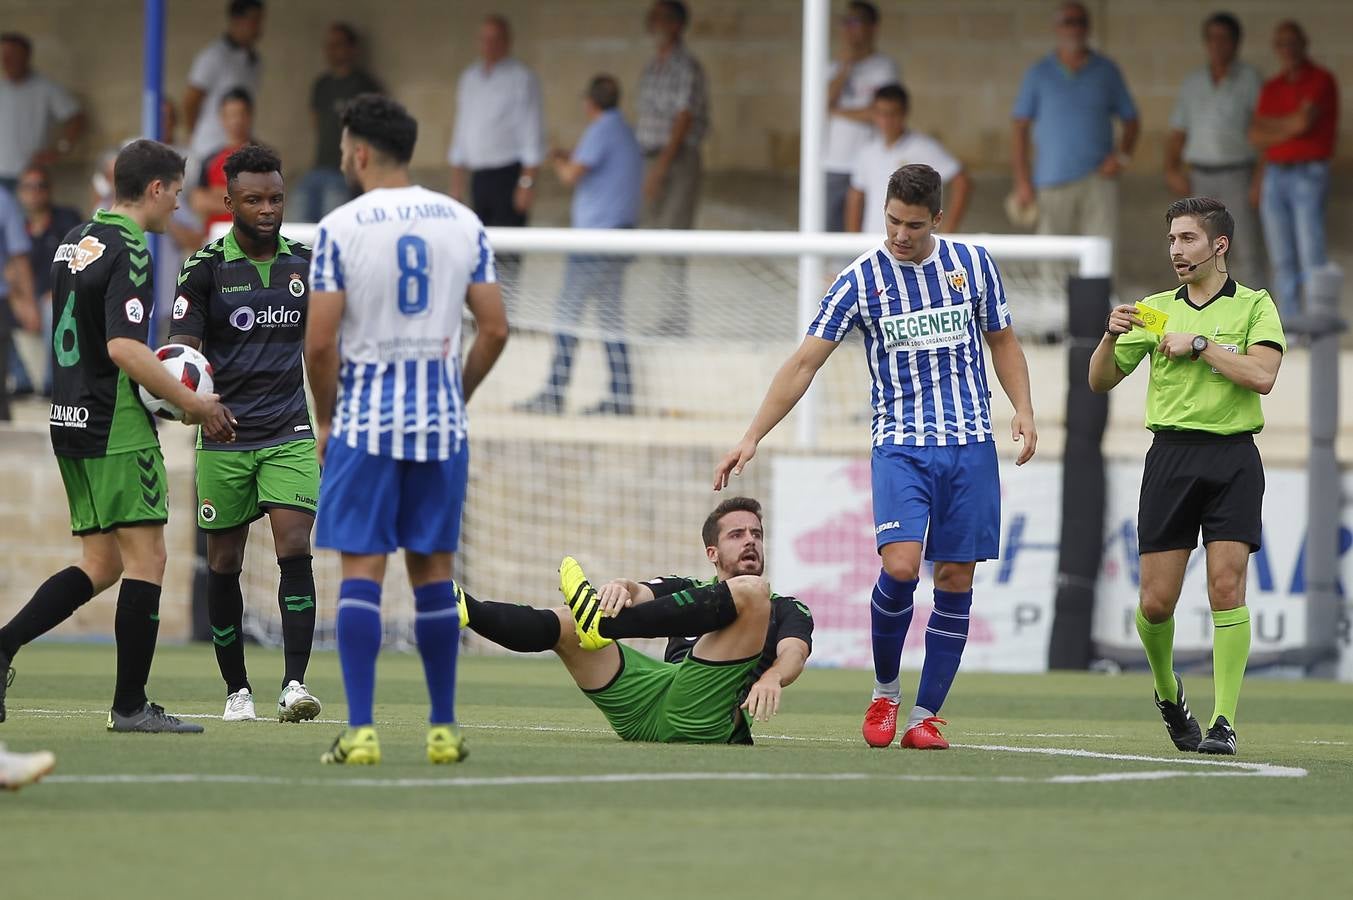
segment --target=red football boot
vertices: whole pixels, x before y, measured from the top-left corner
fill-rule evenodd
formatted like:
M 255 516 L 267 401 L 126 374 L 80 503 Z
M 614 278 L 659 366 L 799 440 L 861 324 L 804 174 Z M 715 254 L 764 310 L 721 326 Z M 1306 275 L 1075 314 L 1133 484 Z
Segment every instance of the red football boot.
M 896 734 L 899 702 L 884 697 L 873 699 L 866 712 L 862 727 L 862 734 L 869 746 L 876 748 L 888 747 L 892 742 Z
M 907 730 L 902 737 L 901 744 L 903 748 L 927 750 L 940 750 L 949 748 L 949 744 L 944 738 L 938 729 L 936 724 L 947 725 L 946 721 L 937 717 L 931 716 Z

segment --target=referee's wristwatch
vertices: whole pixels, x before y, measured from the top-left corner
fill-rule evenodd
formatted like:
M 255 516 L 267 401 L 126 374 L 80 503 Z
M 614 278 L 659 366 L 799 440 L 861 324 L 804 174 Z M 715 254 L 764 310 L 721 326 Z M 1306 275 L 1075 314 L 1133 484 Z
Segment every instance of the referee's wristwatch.
M 1207 349 L 1209 342 L 1208 338 L 1202 335 L 1197 335 L 1193 338 L 1192 347 L 1191 360 L 1196 361 L 1202 353 Z

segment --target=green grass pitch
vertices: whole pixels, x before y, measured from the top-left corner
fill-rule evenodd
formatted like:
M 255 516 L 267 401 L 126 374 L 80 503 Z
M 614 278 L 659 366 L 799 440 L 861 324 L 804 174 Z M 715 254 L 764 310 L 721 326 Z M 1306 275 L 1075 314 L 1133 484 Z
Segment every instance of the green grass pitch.
M 53 748 L 58 769 L 45 783 L 0 798 L 0 898 L 137 898 L 668 897 L 1163 897 L 1183 895 L 1282 898 L 1353 896 L 1353 685 L 1250 679 L 1241 700 L 1239 765 L 1175 752 L 1162 732 L 1145 675 L 961 675 L 945 710 L 954 750 L 928 753 L 866 749 L 857 733 L 870 682 L 868 672 L 810 670 L 786 694 L 781 716 L 762 727 L 754 748 L 632 745 L 619 742 L 556 661 L 470 657 L 462 660 L 458 710 L 472 748 L 469 761 L 457 767 L 432 767 L 422 759 L 425 707 L 418 659 L 386 653 L 379 664 L 377 714 L 385 761 L 373 768 L 323 768 L 317 761 L 340 725 L 207 722 L 202 736 L 109 735 L 102 729 L 113 669 L 112 646 L 39 644 L 23 651 L 0 738 L 17 750 Z M 160 648 L 151 693 L 173 712 L 219 716 L 224 698 L 209 646 Z M 336 656 L 318 654 L 309 680 L 331 722 L 344 715 Z M 249 658 L 260 713 L 272 712 L 281 655 L 251 647 Z M 1195 712 L 1211 707 L 1207 676 L 1188 679 Z

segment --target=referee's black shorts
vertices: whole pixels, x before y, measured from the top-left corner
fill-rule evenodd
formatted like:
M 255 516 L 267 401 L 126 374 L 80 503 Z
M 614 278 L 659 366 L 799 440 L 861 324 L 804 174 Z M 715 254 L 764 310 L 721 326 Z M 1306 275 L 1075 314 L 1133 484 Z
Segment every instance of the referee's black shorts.
M 1197 548 L 1200 529 L 1204 544 L 1218 540 L 1248 543 L 1252 554 L 1261 547 L 1261 515 L 1265 478 L 1260 456 L 1251 434 L 1221 435 L 1196 431 L 1159 431 L 1146 457 L 1139 504 L 1138 527 L 1139 553 Z

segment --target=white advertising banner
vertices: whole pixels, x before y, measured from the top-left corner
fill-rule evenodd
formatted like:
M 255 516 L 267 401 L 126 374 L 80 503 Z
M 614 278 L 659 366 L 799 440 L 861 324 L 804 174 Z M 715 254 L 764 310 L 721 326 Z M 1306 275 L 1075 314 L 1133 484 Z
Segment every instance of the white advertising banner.
M 868 458 L 775 456 L 773 463 L 768 559 L 772 584 L 778 593 L 795 595 L 812 609 L 815 621 L 813 665 L 871 668 L 870 598 L 880 565 L 875 546 Z M 1002 459 L 1001 558 L 978 565 L 964 668 L 970 671 L 1035 671 L 1045 669 L 1057 577 L 1061 481 L 1061 464 L 1035 462 L 1020 468 Z M 1258 659 L 1306 644 L 1305 588 L 1301 562 L 1305 547 L 1306 475 L 1300 470 L 1268 470 L 1264 512 L 1264 548 L 1250 559 L 1247 594 L 1253 622 L 1252 656 Z M 1133 619 L 1138 593 L 1136 514 L 1142 466 L 1138 461 L 1109 464 L 1104 559 L 1097 592 L 1093 635 L 1101 654 L 1126 662 L 1143 661 Z M 1204 555 L 1196 551 L 1191 559 L 1176 619 L 1176 652 L 1182 663 L 1210 655 L 1212 627 L 1207 599 Z M 930 612 L 933 586 L 927 566 L 916 594 L 916 611 L 902 660 L 904 668 L 919 668 L 923 658 L 925 625 Z M 1353 584 L 1353 510 L 1346 505 L 1340 537 L 1342 584 Z M 1344 476 L 1343 496 L 1353 495 L 1353 476 Z

